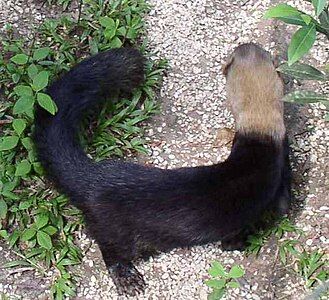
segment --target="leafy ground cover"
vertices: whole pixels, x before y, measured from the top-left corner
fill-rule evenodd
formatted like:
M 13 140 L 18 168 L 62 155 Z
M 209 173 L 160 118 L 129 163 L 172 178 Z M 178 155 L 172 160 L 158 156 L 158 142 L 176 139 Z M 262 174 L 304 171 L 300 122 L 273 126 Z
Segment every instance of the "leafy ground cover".
M 85 57 L 107 49 L 128 46 L 138 47 L 147 56 L 144 44 L 140 37 L 144 29 L 143 15 L 149 10 L 144 0 L 113 1 L 85 0 L 78 20 L 65 16 L 58 20 L 46 20 L 35 31 L 32 42 L 21 37 L 17 38 L 12 28 L 8 27 L 5 35 L 1 37 L 0 60 L 0 85 L 1 90 L 0 119 L 0 131 L 2 137 L 0 141 L 0 236 L 7 241 L 19 259 L 8 263 L 3 267 L 26 266 L 34 268 L 43 273 L 50 269 L 56 271 L 57 277 L 50 291 L 56 299 L 62 299 L 64 295 L 73 296 L 75 292 L 74 276 L 69 272 L 70 266 L 81 263 L 82 251 L 75 245 L 74 234 L 84 224 L 79 211 L 68 204 L 67 198 L 57 193 L 43 177 L 44 173 L 40 164 L 37 160 L 34 146 L 30 136 L 33 130 L 34 106 L 40 105 L 55 115 L 57 108 L 51 99 L 44 91 L 50 82 Z M 130 153 L 146 151 L 142 137 L 143 131 L 139 125 L 157 111 L 157 106 L 154 100 L 155 92 L 165 66 L 163 61 L 156 62 L 148 59 L 145 84 L 129 99 L 122 99 L 110 103 L 103 108 L 98 120 L 89 127 L 85 126 L 84 145 L 95 159 L 99 160 L 112 155 L 121 157 Z M 70 1 L 56 1 L 66 8 Z

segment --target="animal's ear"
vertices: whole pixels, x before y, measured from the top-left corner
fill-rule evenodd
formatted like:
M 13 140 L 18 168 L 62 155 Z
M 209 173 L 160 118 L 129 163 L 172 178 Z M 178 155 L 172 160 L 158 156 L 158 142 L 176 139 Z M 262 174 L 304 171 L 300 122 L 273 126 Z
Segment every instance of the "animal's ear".
M 234 61 L 234 55 L 232 54 L 229 58 L 224 66 L 223 65 L 222 71 L 225 76 L 227 76 L 229 69 L 233 63 Z

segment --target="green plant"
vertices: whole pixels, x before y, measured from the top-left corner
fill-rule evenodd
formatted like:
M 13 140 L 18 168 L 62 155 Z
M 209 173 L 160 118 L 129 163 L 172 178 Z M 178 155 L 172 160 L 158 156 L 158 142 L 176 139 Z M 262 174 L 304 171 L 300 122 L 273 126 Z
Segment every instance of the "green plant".
M 276 18 L 286 23 L 301 26 L 292 37 L 288 50 L 288 64 L 291 65 L 296 62 L 310 50 L 316 39 L 316 32 L 323 33 L 329 40 L 329 16 L 328 12 L 329 6 L 326 0 L 306 0 L 314 5 L 314 16 L 312 16 L 287 4 L 279 4 L 276 6 L 269 9 L 265 14 L 264 18 Z
M 280 66 L 278 67 L 278 71 L 298 79 L 305 80 L 315 80 L 325 82 L 329 82 L 329 66 L 326 66 L 322 71 L 308 64 L 298 62 L 304 55 L 308 53 L 314 44 L 317 32 L 323 34 L 329 39 L 329 5 L 327 0 L 304 0 L 313 4 L 314 10 L 314 14 L 313 16 L 287 4 L 279 4 L 269 9 L 265 14 L 264 18 L 275 18 L 289 24 L 301 26 L 292 36 L 288 49 L 288 61 Z M 288 102 L 300 103 L 300 104 L 320 102 L 329 110 L 329 95 L 325 93 L 320 94 L 312 91 L 294 91 L 285 96 L 284 100 Z M 329 120 L 329 115 L 328 113 L 324 119 Z
M 1 267 L 30 266 L 44 273 L 51 268 L 56 275 L 51 288 L 52 295 L 57 299 L 75 296 L 75 278 L 72 274 L 72 266 L 80 263 L 83 254 L 75 242 L 75 232 L 83 227 L 83 221 L 79 211 L 69 205 L 67 198 L 57 193 L 42 176 L 43 170 L 36 156 L 36 152 L 31 136 L 33 129 L 34 107 L 39 104 L 52 113 L 56 113 L 56 105 L 44 91 L 50 82 L 86 56 L 114 47 L 133 45 L 145 53 L 145 45 L 139 41 L 144 28 L 143 17 L 149 8 L 143 0 L 124 0 L 118 1 L 84 0 L 84 8 L 78 21 L 66 16 L 56 20 L 46 20 L 35 32 L 32 42 L 20 38 L 16 39 L 11 27 L 7 26 L 6 34 L 0 39 L 0 98 L 0 130 L 2 137 L 0 141 L 0 237 L 6 240 L 19 259 L 7 263 Z M 82 137 L 85 146 L 97 161 L 112 155 L 122 156 L 128 153 L 145 152 L 141 124 L 157 111 L 155 100 L 155 90 L 161 79 L 161 75 L 165 67 L 165 61 L 154 62 L 150 58 L 146 68 L 146 80 L 143 86 L 137 90 L 132 99 L 115 99 L 104 106 L 101 117 L 84 131 L 94 130 L 95 134 L 87 134 Z M 93 136 L 89 140 L 85 136 Z
M 329 271 L 325 268 L 328 264 L 328 257 L 322 252 L 317 250 L 311 251 L 307 251 L 303 246 L 299 240 L 301 235 L 303 235 L 302 231 L 294 225 L 291 222 L 288 218 L 284 218 L 277 226 L 261 231 L 254 235 L 248 237 L 248 245 L 246 249 L 247 254 L 251 254 L 258 255 L 266 241 L 272 236 L 276 238 L 278 250 L 278 257 L 283 266 L 292 265 L 295 272 L 303 277 L 306 289 L 314 287 L 316 283 L 321 281 L 323 282 L 329 279 Z M 296 236 L 293 238 L 286 237 L 288 234 Z
M 208 296 L 208 300 L 217 300 L 222 298 L 226 293 L 229 288 L 238 288 L 240 285 L 237 279 L 242 277 L 245 273 L 244 269 L 240 266 L 236 265 L 232 267 L 229 271 L 225 270 L 222 264 L 218 262 L 213 262 L 211 268 L 207 271 L 212 278 L 206 281 L 205 280 L 205 284 L 213 290 Z

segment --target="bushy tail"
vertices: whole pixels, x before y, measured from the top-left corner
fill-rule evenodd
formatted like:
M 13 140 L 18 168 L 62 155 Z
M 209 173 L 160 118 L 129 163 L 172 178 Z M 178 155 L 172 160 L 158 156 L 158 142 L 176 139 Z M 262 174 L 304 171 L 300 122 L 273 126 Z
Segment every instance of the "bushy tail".
M 77 137 L 77 132 L 83 112 L 96 105 L 108 95 L 114 94 L 119 91 L 130 92 L 136 87 L 141 84 L 144 78 L 144 58 L 137 50 L 129 48 L 120 48 L 101 53 L 83 61 L 50 86 L 47 92 L 57 104 L 58 112 L 54 117 L 40 107 L 36 110 L 36 120 L 34 138 L 38 153 L 39 159 L 52 180 L 67 194 L 72 198 L 84 198 L 88 192 L 88 187 L 93 183 L 97 170 L 96 164 L 89 159 L 83 151 Z

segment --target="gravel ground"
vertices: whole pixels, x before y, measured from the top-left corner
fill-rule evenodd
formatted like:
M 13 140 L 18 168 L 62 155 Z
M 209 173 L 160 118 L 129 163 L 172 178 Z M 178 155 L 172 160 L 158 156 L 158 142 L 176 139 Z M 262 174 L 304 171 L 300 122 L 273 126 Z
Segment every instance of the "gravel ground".
M 165 168 L 210 164 L 226 159 L 230 149 L 222 140 L 224 128 L 233 128 L 234 120 L 225 105 L 225 82 L 220 70 L 228 54 L 240 43 L 250 41 L 259 42 L 275 54 L 282 54 L 287 45 L 290 29 L 271 21 L 262 20 L 263 11 L 279 1 L 269 0 L 234 1 L 230 0 L 150 0 L 153 8 L 147 19 L 149 44 L 152 51 L 156 52 L 159 57 L 168 59 L 170 66 L 159 96 L 163 112 L 148 124 L 147 135 L 151 156 L 140 157 L 141 162 Z M 144 274 L 148 286 L 144 294 L 136 298 L 121 298 L 126 299 L 206 299 L 209 289 L 202 283 L 207 277 L 206 270 L 214 260 L 219 260 L 225 265 L 242 264 L 247 272 L 242 282 L 242 287 L 229 293 L 226 299 L 303 299 L 306 294 L 301 278 L 281 267 L 277 261 L 277 247 L 274 241 L 269 241 L 258 258 L 246 256 L 238 251 L 222 253 L 219 243 L 187 249 L 178 249 L 137 264 L 137 268 Z M 328 161 L 329 129 L 323 119 L 325 107 L 316 104 L 309 107 L 298 108 L 288 105 L 286 116 L 293 153 L 294 182 L 296 203 L 296 223 L 305 233 L 304 243 L 309 250 L 321 248 L 329 253 L 328 205 L 329 167 Z M 86 254 L 82 265 L 75 269 L 74 273 L 80 274 L 78 294 L 76 299 L 120 299 L 106 271 L 97 246 L 83 233 L 78 233 L 78 239 Z M 0 291 L 17 299 L 47 298 L 47 289 L 52 273 L 45 279 L 30 271 L 12 273 L 8 271 L 0 270 Z M 46 11 L 38 10 L 39 2 L 27 6 L 21 1 L 0 1 L 0 25 L 9 20 L 14 22 L 24 31 L 27 23 L 20 18 L 26 15 L 26 21 L 41 19 Z M 318 42 L 312 52 L 312 63 L 321 66 L 328 62 L 328 42 L 323 39 Z M 13 255 L 4 244 L 0 249 L 5 253 L 0 263 Z M 304 0 L 288 2 L 306 9 L 310 8 Z M 328 86 L 316 86 L 316 88 L 328 91 Z

